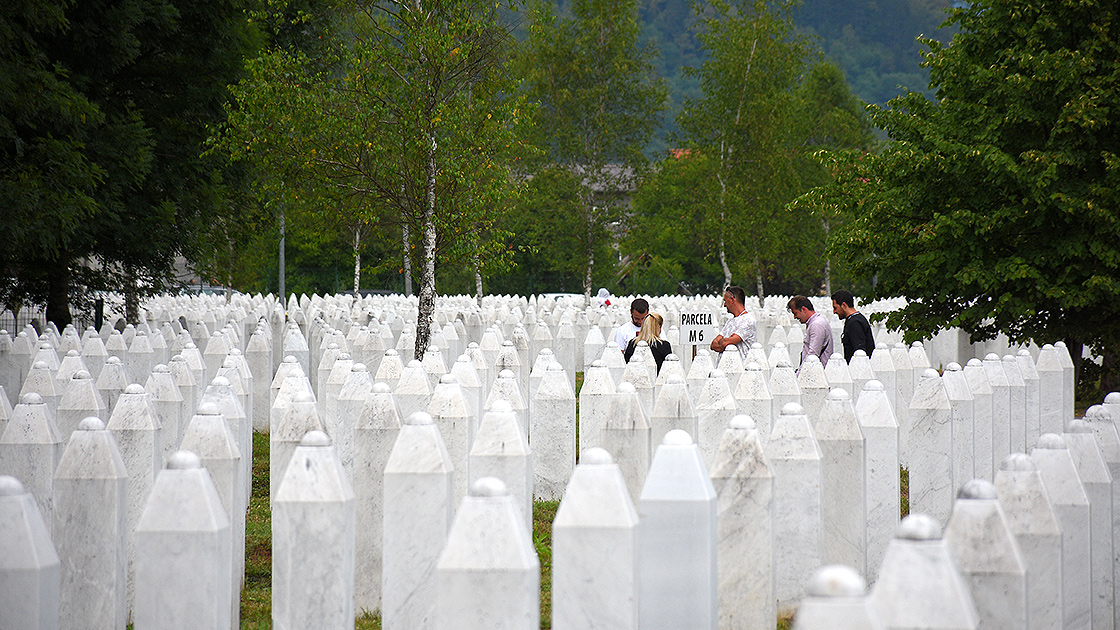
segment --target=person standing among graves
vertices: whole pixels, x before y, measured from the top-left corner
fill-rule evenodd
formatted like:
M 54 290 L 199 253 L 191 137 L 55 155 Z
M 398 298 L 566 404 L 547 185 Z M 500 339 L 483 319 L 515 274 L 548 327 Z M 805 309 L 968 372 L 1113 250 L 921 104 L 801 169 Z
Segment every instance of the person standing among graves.
M 816 313 L 811 301 L 807 297 L 798 295 L 790 299 L 787 305 L 792 314 L 798 321 L 806 326 L 801 357 L 801 364 L 804 364 L 805 358 L 809 356 L 817 356 L 825 367 L 833 351 L 833 339 L 830 325 L 826 322 L 825 318 Z
M 615 331 L 613 339 L 620 349 L 624 351 L 630 341 L 635 338 L 640 330 L 642 325 L 649 313 L 649 306 L 647 301 L 642 298 L 638 298 L 632 301 L 630 311 L 631 317 L 631 321 L 618 327 Z
M 840 290 L 832 294 L 833 310 L 844 321 L 844 325 L 841 338 L 845 360 L 849 363 L 856 350 L 863 350 L 870 357 L 875 347 L 872 330 L 866 317 L 854 308 L 854 297 L 850 291 Z
M 745 304 L 745 291 L 739 286 L 729 286 L 723 294 L 724 307 L 733 317 L 723 327 L 720 334 L 713 339 L 710 345 L 710 349 L 716 352 L 722 353 L 729 347 L 735 346 L 743 359 L 756 339 L 756 322 L 746 309 Z
M 630 340 L 624 351 L 625 360 L 628 364 L 639 341 L 646 341 L 655 360 L 658 374 L 664 360 L 672 351 L 670 343 L 659 336 L 663 325 L 663 317 L 657 313 L 650 313 L 643 323 L 637 337 Z

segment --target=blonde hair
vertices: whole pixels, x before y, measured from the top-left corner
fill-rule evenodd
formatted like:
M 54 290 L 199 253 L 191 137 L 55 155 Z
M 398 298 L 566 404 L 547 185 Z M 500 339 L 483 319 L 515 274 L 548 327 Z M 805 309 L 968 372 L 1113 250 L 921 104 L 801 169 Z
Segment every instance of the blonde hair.
M 637 341 L 645 341 L 651 346 L 655 343 L 664 341 L 659 337 L 663 323 L 663 317 L 657 313 L 651 312 L 644 321 L 637 335 Z

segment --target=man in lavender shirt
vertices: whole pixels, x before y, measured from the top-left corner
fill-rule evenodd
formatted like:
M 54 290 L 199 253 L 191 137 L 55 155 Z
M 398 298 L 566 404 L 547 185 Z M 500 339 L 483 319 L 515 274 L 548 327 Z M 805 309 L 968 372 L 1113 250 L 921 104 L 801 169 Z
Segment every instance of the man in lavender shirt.
M 826 365 L 833 352 L 833 340 L 831 327 L 821 315 L 817 314 L 810 300 L 804 296 L 796 296 L 790 299 L 787 306 L 797 320 L 806 326 L 801 359 L 802 365 L 808 355 L 818 356 L 822 365 Z

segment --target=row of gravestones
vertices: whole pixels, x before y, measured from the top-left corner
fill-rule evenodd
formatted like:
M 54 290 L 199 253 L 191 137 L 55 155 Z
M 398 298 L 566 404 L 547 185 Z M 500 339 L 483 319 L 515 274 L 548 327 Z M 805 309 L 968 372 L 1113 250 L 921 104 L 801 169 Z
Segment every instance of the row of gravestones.
M 836 391 L 815 428 L 796 403 L 785 407 L 765 448 L 751 419 L 740 415 L 730 420 L 711 468 L 686 431 L 671 430 L 658 448 L 635 502 L 623 471 L 605 449 L 590 448 L 568 483 L 553 526 L 553 627 L 681 627 L 772 627 L 775 601 L 788 609 L 802 597 L 782 597 L 790 577 L 810 582 L 796 628 L 1075 628 L 1112 626 L 1111 592 L 1097 589 L 1111 577 L 1111 488 L 1104 452 L 1120 450 L 1114 419 L 1105 407 L 1095 407 L 1064 436 L 1045 434 L 1029 456 L 1014 453 L 1004 461 L 994 483 L 976 479 L 963 485 L 942 537 L 938 520 L 918 515 L 905 521 L 885 551 L 873 591 L 865 598 L 858 571 L 830 568 L 807 580 L 820 564 L 850 560 L 851 541 L 829 540 L 835 525 L 859 520 L 850 488 L 842 500 L 837 491 L 859 467 L 859 439 L 834 435 L 844 430 L 846 394 Z M 495 465 L 460 502 L 454 500 L 455 470 L 437 423 L 419 412 L 396 428 L 383 479 L 382 627 L 538 627 L 538 565 L 525 512 L 502 476 L 524 489 L 526 470 Z M 127 473 L 112 432 L 91 417 L 72 435 L 57 473 L 55 524 L 80 531 L 57 536 L 54 546 L 32 497 L 11 476 L 0 481 L 0 514 L 14 566 L 4 566 L 4 627 L 57 627 L 113 627 L 121 627 L 126 613 Z M 293 452 L 273 502 L 273 617 L 277 627 L 349 627 L 355 611 L 356 579 L 367 580 L 358 555 L 362 505 L 327 434 L 312 430 Z M 152 489 L 134 535 L 136 585 L 133 619 L 137 627 L 229 627 L 233 607 L 231 526 L 210 466 L 191 452 L 174 454 Z M 498 403 L 482 425 L 503 425 L 511 443 L 526 445 L 511 407 Z M 794 547 L 810 548 L 803 554 L 781 542 L 787 529 L 798 530 Z M 498 448 L 490 458 L 522 459 L 520 454 Z M 832 465 L 847 455 L 848 467 Z

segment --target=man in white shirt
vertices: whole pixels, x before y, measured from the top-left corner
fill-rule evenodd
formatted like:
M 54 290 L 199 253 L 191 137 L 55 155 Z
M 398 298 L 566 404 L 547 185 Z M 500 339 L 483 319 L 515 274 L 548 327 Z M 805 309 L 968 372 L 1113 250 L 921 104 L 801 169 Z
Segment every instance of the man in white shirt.
M 649 306 L 647 300 L 641 298 L 637 298 L 631 302 L 631 321 L 618 327 L 615 331 L 613 339 L 621 351 L 624 351 L 630 340 L 636 337 L 641 328 L 642 324 L 649 313 Z
M 716 352 L 722 353 L 729 347 L 734 347 L 739 351 L 741 358 L 745 359 L 747 353 L 756 339 L 756 323 L 753 317 L 747 311 L 745 307 L 745 292 L 740 286 L 730 286 L 725 292 L 723 298 L 724 306 L 733 317 L 724 326 L 720 334 L 713 339 L 710 345 L 710 349 Z

